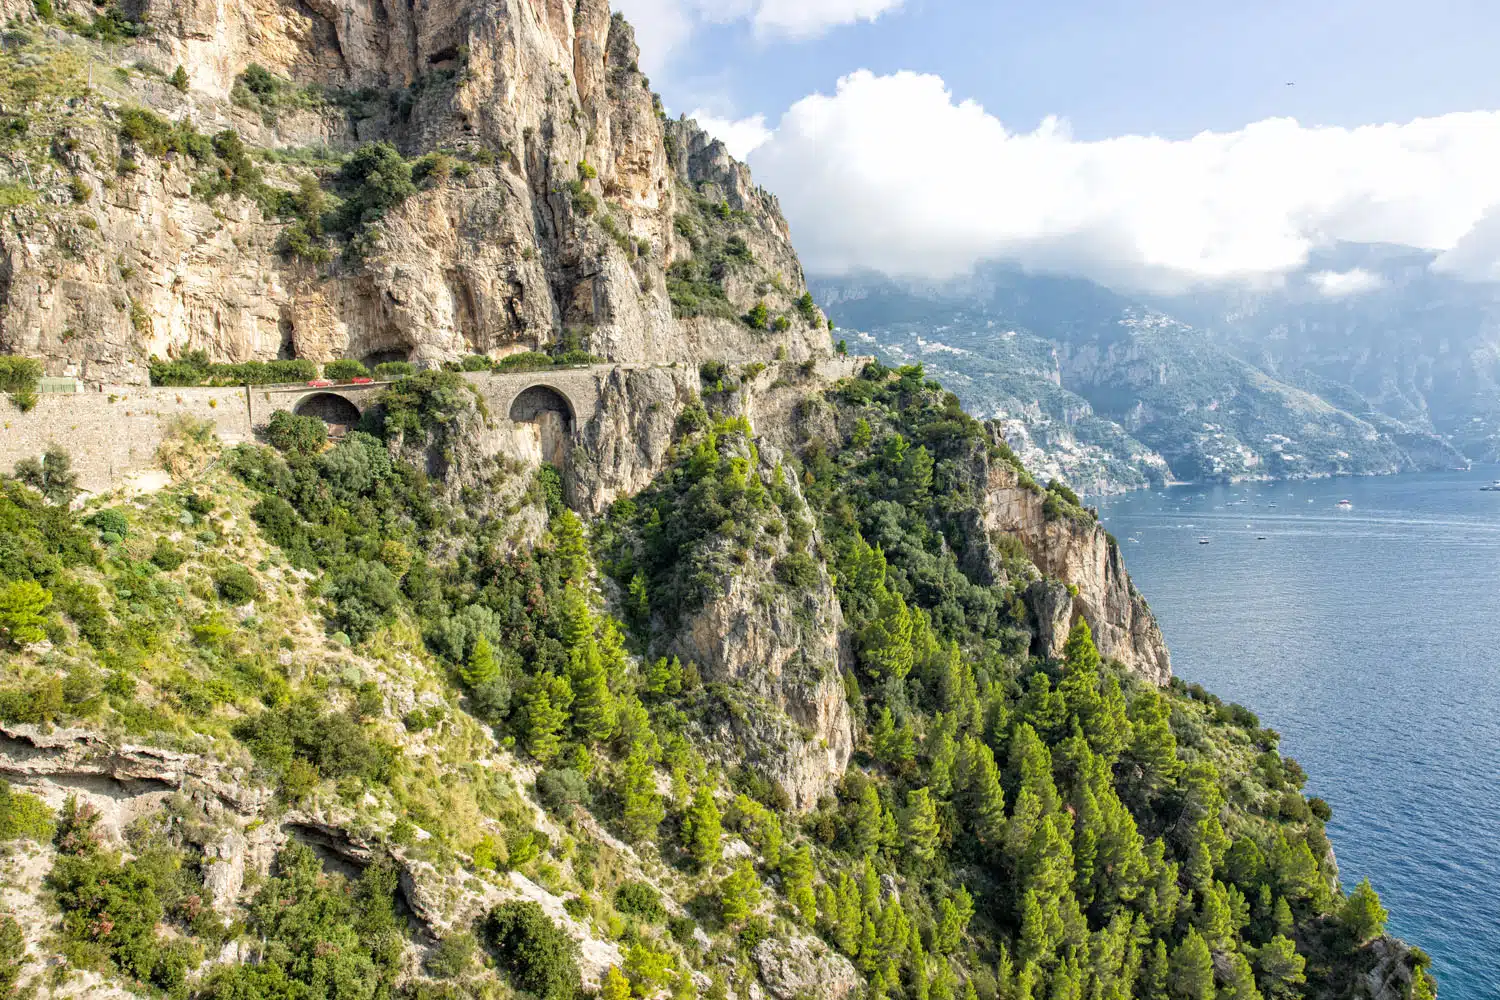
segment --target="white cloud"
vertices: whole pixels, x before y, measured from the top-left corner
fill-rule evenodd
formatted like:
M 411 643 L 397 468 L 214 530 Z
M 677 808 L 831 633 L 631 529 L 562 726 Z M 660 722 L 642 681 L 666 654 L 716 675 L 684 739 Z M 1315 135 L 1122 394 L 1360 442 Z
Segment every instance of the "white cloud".
M 1231 133 L 1204 133 L 1182 141 L 1129 135 L 1095 142 L 1076 141 L 1061 122 L 1049 119 L 1032 132 L 1013 132 L 974 101 L 956 101 L 939 77 L 904 72 L 884 77 L 862 70 L 841 80 L 834 95 L 811 94 L 788 109 L 772 137 L 750 157 L 759 181 L 779 194 L 808 267 L 828 272 L 870 267 L 893 274 L 948 277 L 987 257 L 1007 257 L 1033 267 L 1083 273 L 1108 283 L 1171 291 L 1199 281 L 1271 278 L 1303 266 L 1311 247 L 1333 240 L 1398 243 L 1453 252 L 1500 197 L 1500 112 L 1475 112 L 1358 128 L 1307 127 L 1289 119 L 1267 119 Z M 1499 213 L 1486 239 L 1449 267 L 1471 273 L 1500 256 Z
M 805 39 L 819 36 L 832 27 L 864 21 L 874 21 L 884 14 L 902 7 L 903 0 L 758 0 L 752 20 L 758 33 L 769 35 L 782 35 L 795 39 Z
M 734 120 L 710 114 L 702 109 L 697 109 L 687 116 L 696 120 L 700 127 L 711 136 L 722 141 L 731 155 L 742 161 L 754 150 L 769 140 L 773 136 L 762 113 L 745 118 Z
M 749 21 L 758 37 L 806 41 L 820 36 L 834 28 L 863 21 L 874 21 L 884 14 L 900 8 L 906 0 L 612 0 L 612 7 L 625 15 L 635 28 L 642 52 L 641 60 L 649 72 L 655 72 L 666 66 L 674 52 L 688 41 L 698 24 Z
M 1345 272 L 1323 271 L 1309 275 L 1309 280 L 1324 297 L 1337 299 L 1373 291 L 1383 286 L 1385 280 L 1379 275 L 1360 268 L 1356 268 Z
M 1500 281 L 1500 206 L 1492 208 L 1461 238 L 1434 261 L 1432 269 L 1472 281 Z

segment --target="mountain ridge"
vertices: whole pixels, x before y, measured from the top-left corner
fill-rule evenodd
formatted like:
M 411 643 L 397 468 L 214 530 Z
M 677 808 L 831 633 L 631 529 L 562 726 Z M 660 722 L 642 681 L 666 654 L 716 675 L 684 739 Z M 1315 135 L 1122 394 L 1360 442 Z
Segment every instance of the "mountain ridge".
M 1434 255 L 1402 248 L 1344 246 L 1316 256 L 1280 290 L 1203 290 L 1195 296 L 1130 298 L 1083 279 L 1031 274 L 989 264 L 954 282 L 894 281 L 880 277 L 813 278 L 815 292 L 841 326 L 853 328 L 863 345 L 885 347 L 895 359 L 925 356 L 943 376 L 962 380 L 966 399 L 986 415 L 1003 418 L 1029 461 L 1093 493 L 1165 482 L 1285 478 L 1443 468 L 1492 458 L 1495 328 L 1485 317 L 1492 291 L 1429 273 Z M 1312 280 L 1338 267 L 1357 272 L 1362 263 L 1388 270 L 1371 276 L 1377 287 L 1332 300 Z M 1434 287 L 1455 299 L 1448 312 L 1407 338 L 1421 343 L 1402 349 L 1403 324 L 1433 301 Z M 987 371 L 978 359 L 993 349 L 1029 357 L 1022 373 Z M 1352 330 L 1379 320 L 1374 354 L 1345 348 Z M 988 336 L 1001 330 L 1009 345 Z

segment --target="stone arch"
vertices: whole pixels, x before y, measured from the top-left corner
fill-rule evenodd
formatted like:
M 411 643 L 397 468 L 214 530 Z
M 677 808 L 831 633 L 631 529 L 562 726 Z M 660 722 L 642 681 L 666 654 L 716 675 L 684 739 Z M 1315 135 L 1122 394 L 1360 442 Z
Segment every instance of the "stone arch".
M 331 434 L 338 436 L 351 430 L 359 424 L 362 415 L 360 408 L 356 404 L 336 393 L 325 392 L 308 395 L 297 402 L 294 409 L 295 415 L 316 417 L 323 420 L 328 426 Z
M 519 392 L 511 402 L 508 414 L 510 420 L 519 424 L 528 424 L 535 427 L 543 460 L 560 468 L 566 467 L 575 419 L 575 411 L 572 403 L 564 393 L 549 385 L 535 384 Z
M 517 394 L 510 406 L 509 419 L 515 422 L 532 422 L 538 420 L 545 413 L 550 411 L 561 415 L 570 430 L 575 420 L 575 409 L 565 393 L 551 386 L 544 384 L 534 384 Z

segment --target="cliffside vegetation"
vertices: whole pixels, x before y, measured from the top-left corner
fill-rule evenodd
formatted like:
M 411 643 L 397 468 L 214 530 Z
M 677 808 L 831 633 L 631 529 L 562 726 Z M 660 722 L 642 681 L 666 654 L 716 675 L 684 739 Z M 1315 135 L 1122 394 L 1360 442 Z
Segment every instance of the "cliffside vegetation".
M 414 435 L 475 418 L 472 397 L 431 374 L 395 386 L 380 416 L 339 442 L 285 420 L 271 447 L 242 444 L 162 494 L 76 512 L 14 478 L 0 484 L 0 632 L 6 645 L 0 721 L 9 727 L 73 726 L 205 757 L 274 793 L 261 810 L 236 818 L 183 793 L 110 836 L 87 800 L 53 811 L 20 791 L 0 795 L 0 831 L 21 856 L 51 859 L 44 887 L 61 916 L 32 947 L 68 958 L 48 980 L 26 959 L 30 988 L 65 986 L 70 970 L 92 969 L 148 993 L 221 998 L 529 995 L 569 1000 L 586 973 L 609 998 L 727 996 L 758 977 L 784 991 L 924 1000 L 1063 997 L 1232 998 L 1355 996 L 1385 916 L 1368 885 L 1344 897 L 1324 832 L 1327 804 L 1302 796 L 1303 773 L 1250 712 L 1179 683 L 1161 691 L 1101 658 L 1081 620 L 1059 659 L 1032 658 L 1026 615 L 1012 584 L 964 567 L 978 458 L 1009 459 L 921 370 L 870 367 L 863 378 L 808 392 L 799 451 L 770 462 L 745 418 L 690 408 L 662 478 L 591 526 L 566 507 L 555 470 L 528 478 L 500 465 L 489 482 L 449 494 L 404 459 Z M 795 595 L 832 573 L 850 652 L 843 681 L 856 726 L 856 757 L 813 810 L 799 814 L 751 760 L 739 761 L 713 714 L 739 697 L 733 683 L 707 691 L 696 666 L 652 652 L 727 575 L 755 568 Z M 290 831 L 265 880 L 226 896 L 216 888 L 216 844 L 251 819 Z M 459 874 L 481 909 L 441 926 L 421 879 Z M 355 872 L 327 871 L 301 833 L 315 821 L 359 845 Z M 797 987 L 775 977 L 783 948 L 823 951 Z M 615 949 L 581 971 L 577 933 Z M 562 909 L 500 898 L 527 886 Z

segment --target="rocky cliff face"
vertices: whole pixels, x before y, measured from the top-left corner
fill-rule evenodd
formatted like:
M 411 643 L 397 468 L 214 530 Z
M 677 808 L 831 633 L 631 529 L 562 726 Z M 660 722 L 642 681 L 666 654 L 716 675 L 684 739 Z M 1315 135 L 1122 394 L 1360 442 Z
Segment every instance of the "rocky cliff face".
M 1096 520 L 1046 516 L 1044 495 L 1020 482 L 1019 474 L 1008 464 L 993 461 L 986 466 L 984 502 L 977 515 L 987 540 L 999 535 L 1017 537 L 1044 579 L 1032 583 L 1025 594 L 1033 620 L 1035 650 L 1043 655 L 1059 655 L 1073 621 L 1080 615 L 1088 621 L 1101 655 L 1116 659 L 1155 684 L 1165 684 L 1171 677 L 1170 657 L 1163 635 L 1147 603 L 1131 582 L 1118 544 Z
M 826 331 L 792 307 L 805 288 L 779 208 L 717 144 L 688 122 L 667 123 L 637 66 L 633 31 L 601 1 L 505 0 L 407 7 L 348 0 L 329 2 L 151 0 L 136 13 L 152 27 L 148 36 L 125 45 L 99 46 L 40 22 L 28 3 L 18 10 L 31 60 L 45 67 L 53 88 L 28 104 L 32 135 L 56 135 L 55 149 L 16 149 L 5 180 L 36 186 L 39 198 L 18 208 L 0 241 L 0 350 L 44 357 L 53 373 L 73 372 L 98 381 L 143 382 L 146 360 L 200 349 L 223 361 L 296 357 L 442 362 L 469 353 L 504 354 L 567 342 L 606 359 L 627 361 L 766 357 L 782 347 L 795 360 L 826 346 Z M 274 199 L 309 182 L 330 189 L 345 154 L 374 139 L 393 142 L 409 160 L 443 149 L 452 157 L 416 191 L 325 262 L 290 257 Z M 207 194 L 204 160 L 122 127 L 122 115 L 137 105 L 210 136 L 232 128 L 244 141 L 270 192 Z M 724 300 L 712 314 L 675 317 L 667 269 L 706 251 L 678 219 L 706 208 L 720 242 L 737 238 L 738 255 L 714 276 Z M 752 332 L 736 317 L 759 301 L 789 322 L 780 333 Z M 185 69 L 184 93 L 137 66 Z M 248 91 L 245 74 L 254 65 L 274 81 Z

